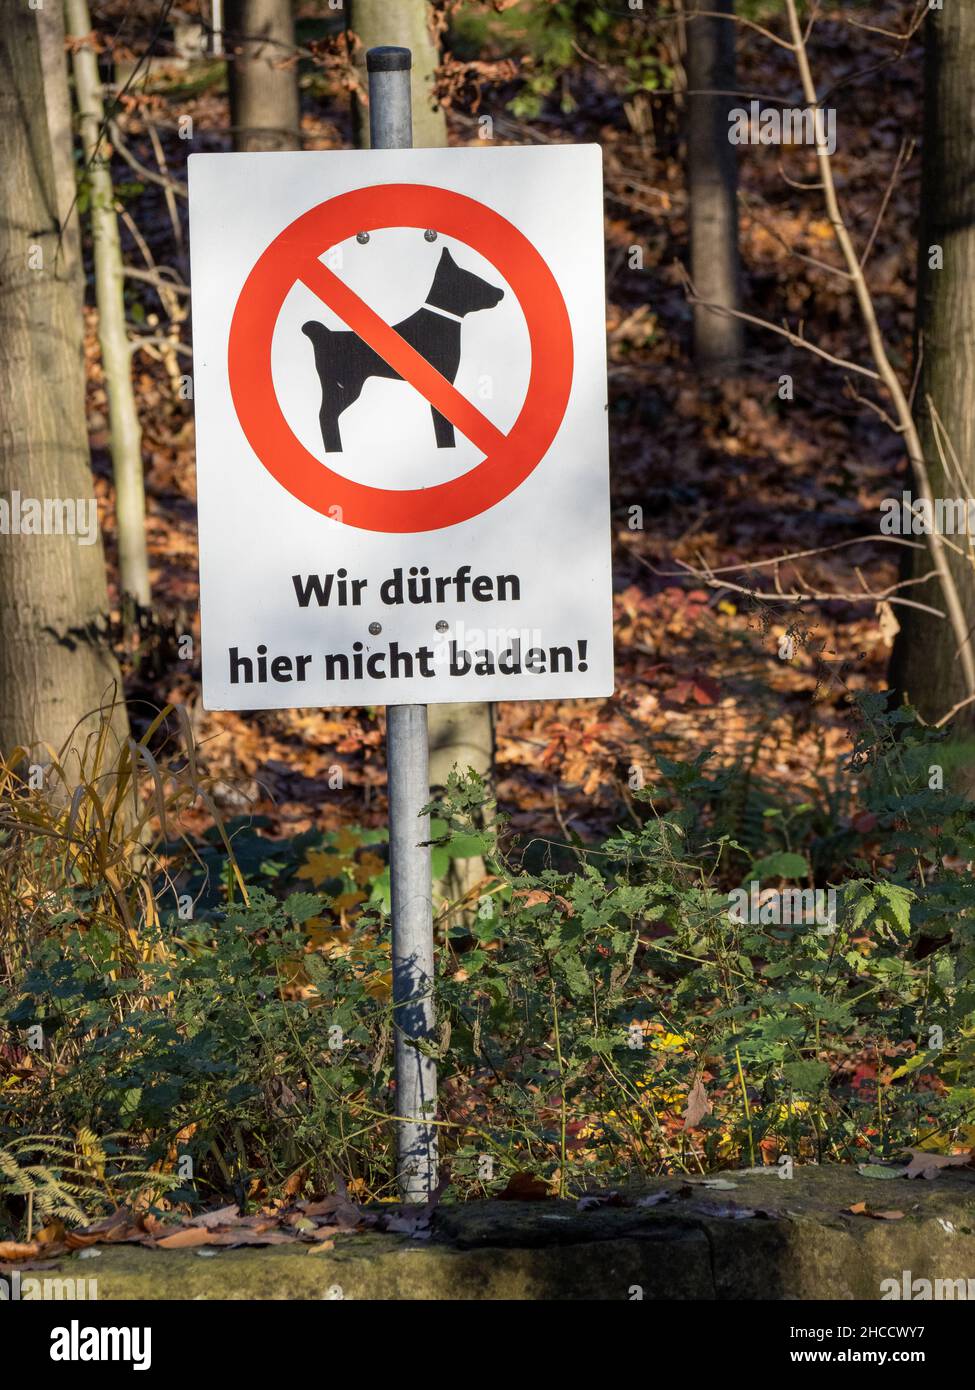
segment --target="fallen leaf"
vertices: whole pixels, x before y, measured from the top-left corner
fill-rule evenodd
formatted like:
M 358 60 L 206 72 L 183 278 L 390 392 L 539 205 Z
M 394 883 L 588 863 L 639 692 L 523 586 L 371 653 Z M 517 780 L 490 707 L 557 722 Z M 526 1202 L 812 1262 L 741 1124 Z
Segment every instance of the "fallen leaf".
M 510 1177 L 505 1189 L 497 1195 L 499 1200 L 534 1201 L 547 1199 L 551 1195 L 550 1186 L 546 1181 L 526 1171 L 520 1171 L 515 1173 Z
M 861 1176 L 881 1180 L 898 1179 L 904 1177 L 906 1170 L 902 1167 L 892 1167 L 876 1164 L 861 1164 L 857 1166 L 857 1171 Z
M 340 1228 L 336 1226 L 323 1226 L 318 1228 L 309 1234 L 309 1238 L 314 1242 L 325 1242 L 330 1249 L 334 1243 L 330 1238 L 339 1232 Z
M 41 1248 L 39 1242 L 35 1240 L 28 1242 L 16 1242 L 12 1241 L 0 1242 L 0 1260 L 10 1260 L 15 1261 L 32 1258 L 41 1253 Z
M 296 1237 L 291 1234 L 280 1231 L 257 1231 L 244 1228 L 211 1232 L 210 1244 L 225 1247 L 232 1247 L 245 1245 L 296 1244 Z
M 85 1250 L 89 1247 L 102 1243 L 104 1237 L 98 1233 L 87 1235 L 74 1231 L 67 1231 L 65 1238 L 65 1242 L 69 1250 Z
M 201 1215 L 191 1219 L 190 1226 L 209 1228 L 225 1226 L 241 1219 L 239 1205 L 235 1203 Z
M 167 1249 L 180 1249 L 210 1244 L 215 1233 L 206 1227 L 198 1226 L 181 1228 L 166 1236 L 159 1239 L 155 1242 L 159 1247 Z
M 700 1076 L 695 1081 L 688 1095 L 684 1116 L 684 1130 L 697 1127 L 706 1116 L 711 1113 L 712 1107 Z
M 865 1202 L 859 1202 L 847 1209 L 852 1214 L 865 1215 L 873 1219 L 888 1220 L 894 1220 L 903 1219 L 904 1213 L 898 1210 L 877 1210 L 872 1208 Z
M 0 1274 L 7 1275 L 16 1272 L 34 1271 L 61 1268 L 63 1261 L 59 1258 L 51 1258 L 43 1260 L 31 1260 L 19 1261 L 15 1264 L 0 1262 Z
M 619 1207 L 626 1205 L 621 1193 L 615 1190 L 602 1194 L 586 1194 L 577 1201 L 577 1211 L 584 1211 L 609 1206 Z
M 241 1226 L 225 1230 L 216 1230 L 198 1227 L 185 1227 L 155 1242 L 158 1247 L 166 1249 L 190 1248 L 205 1245 L 227 1247 L 246 1245 L 293 1244 L 296 1239 L 295 1235 L 279 1231 L 258 1231 L 248 1227 Z
M 512 897 L 524 900 L 520 905 L 528 908 L 548 902 L 551 895 L 543 890 L 535 888 L 536 889 L 517 889 L 512 891 Z
M 904 1175 L 908 1178 L 921 1177 L 927 1179 L 935 1179 L 942 1168 L 965 1166 L 971 1162 L 974 1150 L 970 1150 L 959 1154 L 940 1154 L 914 1148 L 909 1148 L 904 1151 L 913 1155 Z
M 700 1214 L 711 1217 L 720 1217 L 737 1220 L 750 1218 L 758 1216 L 767 1216 L 767 1212 L 740 1206 L 733 1202 L 723 1203 L 695 1204 L 691 1209 Z
M 284 1195 L 290 1198 L 296 1197 L 301 1191 L 307 1177 L 307 1169 L 301 1168 L 291 1175 L 284 1185 L 283 1190 Z
M 305 1215 L 312 1217 L 323 1215 L 331 1215 L 346 1199 L 336 1194 L 314 1202 L 302 1202 L 298 1204 L 299 1211 Z
M 63 1244 L 66 1236 L 65 1226 L 61 1220 L 55 1220 L 44 1227 L 38 1234 L 36 1238 L 38 1244 L 44 1247 Z

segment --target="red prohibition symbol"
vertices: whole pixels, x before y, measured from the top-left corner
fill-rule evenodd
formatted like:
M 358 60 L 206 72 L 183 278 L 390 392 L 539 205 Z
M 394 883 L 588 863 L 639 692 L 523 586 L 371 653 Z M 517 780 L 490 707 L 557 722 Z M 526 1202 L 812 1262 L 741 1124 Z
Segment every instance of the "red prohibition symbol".
M 234 312 L 229 339 L 229 383 L 237 416 L 250 445 L 263 465 L 295 498 L 321 513 L 362 530 L 392 533 L 429 532 L 467 521 L 502 501 L 528 477 L 547 452 L 563 421 L 573 378 L 573 346 L 568 312 L 554 276 L 533 244 L 510 222 L 480 202 L 459 193 L 427 185 L 386 184 L 344 193 L 306 212 L 281 232 L 262 254 L 246 279 Z M 272 337 L 283 302 L 298 281 L 308 287 L 486 456 L 463 476 L 424 489 L 396 490 L 363 485 L 336 473 L 303 446 L 289 427 L 275 395 L 271 370 Z M 330 248 L 359 232 L 390 227 L 429 228 L 469 245 L 492 263 L 511 287 L 526 317 L 531 349 L 531 369 L 525 402 L 508 435 L 497 427 L 318 258 Z

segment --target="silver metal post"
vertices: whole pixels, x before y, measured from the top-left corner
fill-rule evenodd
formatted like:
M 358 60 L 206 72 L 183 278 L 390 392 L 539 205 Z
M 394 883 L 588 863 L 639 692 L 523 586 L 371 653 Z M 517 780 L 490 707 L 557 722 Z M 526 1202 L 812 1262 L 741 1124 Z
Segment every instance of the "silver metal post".
M 413 148 L 411 78 L 412 55 L 410 49 L 390 46 L 370 48 L 366 57 L 369 86 L 370 116 L 370 141 L 372 149 L 396 149 Z
M 437 1132 L 434 1124 L 437 1096 L 437 1069 L 435 1060 L 417 1049 L 417 1040 L 433 1040 L 435 1029 L 433 994 L 434 966 L 429 817 L 419 814 L 429 800 L 427 709 L 426 705 L 394 705 L 387 707 L 387 752 L 390 840 L 392 933 L 392 963 L 397 1114 L 402 1118 L 397 1127 L 397 1171 L 401 1193 L 406 1200 L 424 1202 L 437 1184 Z M 370 138 L 372 149 L 412 148 L 411 50 L 397 47 L 375 47 L 367 52 L 370 104 Z

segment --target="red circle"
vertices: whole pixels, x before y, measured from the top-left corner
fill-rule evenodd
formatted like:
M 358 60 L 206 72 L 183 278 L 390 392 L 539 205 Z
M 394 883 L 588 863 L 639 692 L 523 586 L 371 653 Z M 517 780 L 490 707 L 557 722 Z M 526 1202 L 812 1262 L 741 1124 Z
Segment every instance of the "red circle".
M 296 218 L 264 251 L 248 275 L 235 308 L 229 336 L 229 380 L 235 410 L 246 437 L 262 464 L 293 496 L 314 509 L 361 529 L 391 533 L 431 531 L 462 522 L 497 504 L 524 481 L 541 460 L 561 426 L 569 398 L 573 368 L 573 346 L 568 312 L 555 278 L 537 250 L 520 231 L 491 208 L 456 192 L 425 185 L 389 184 L 356 190 L 336 197 Z M 394 491 L 360 484 L 334 472 L 301 444 L 288 425 L 275 395 L 271 371 L 271 345 L 275 325 L 286 296 L 300 277 L 301 259 L 316 259 L 332 246 L 360 232 L 390 227 L 433 228 L 474 248 L 493 263 L 514 291 L 525 315 L 531 343 L 531 369 L 525 404 L 502 445 L 462 476 L 427 488 Z

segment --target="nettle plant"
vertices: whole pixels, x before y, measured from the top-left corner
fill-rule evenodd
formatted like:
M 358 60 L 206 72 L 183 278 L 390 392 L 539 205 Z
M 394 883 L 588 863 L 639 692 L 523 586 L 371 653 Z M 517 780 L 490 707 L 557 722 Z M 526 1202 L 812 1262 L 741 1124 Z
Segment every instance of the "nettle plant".
M 438 914 L 437 1038 L 441 1093 L 440 1142 L 459 1196 L 494 1192 L 526 1170 L 563 1190 L 644 1175 L 763 1163 L 869 1159 L 917 1144 L 943 1150 L 975 1141 L 975 992 L 972 987 L 975 812 L 956 784 L 965 749 L 871 695 L 862 702 L 854 750 L 831 799 L 780 805 L 741 768 L 713 769 L 706 754 L 687 764 L 658 759 L 655 782 L 637 794 L 635 824 L 602 844 L 514 844 L 477 777 L 454 777 L 434 809 L 437 860 L 481 854 L 487 874 L 475 893 Z M 114 1148 L 178 1183 L 168 1199 L 258 1198 L 330 1186 L 340 1174 L 357 1194 L 381 1197 L 394 1193 L 395 1121 L 385 848 L 377 833 L 349 830 L 285 844 L 228 836 L 241 853 L 234 873 L 211 873 L 223 893 L 189 921 L 169 910 L 142 927 L 139 960 L 111 924 L 69 915 L 36 942 L 30 963 L 7 979 L 0 1004 L 5 1029 L 0 1133 L 112 1134 Z M 832 913 L 816 912 L 815 889 L 836 894 Z
M 477 1143 L 485 1140 L 502 1161 L 578 1178 L 756 1162 L 850 1160 L 897 1153 L 906 1143 L 946 1148 L 975 1139 L 973 943 L 975 809 L 965 795 L 945 790 L 946 766 L 964 756 L 939 733 L 919 726 L 909 711 L 886 712 L 885 696 L 862 701 L 855 747 L 842 779 L 850 787 L 845 817 L 836 805 L 772 807 L 757 786 L 743 790 L 740 767 L 708 774 L 708 754 L 687 765 L 658 759 L 658 783 L 637 793 L 647 819 L 595 849 L 576 844 L 559 865 L 520 873 L 483 846 L 498 885 L 471 924 L 451 927 L 452 951 L 442 953 L 441 1018 L 451 1027 L 448 1060 L 461 1064 L 447 1089 L 482 1126 L 457 1155 L 480 1172 Z M 470 828 L 470 784 L 454 783 L 439 810 L 452 825 Z M 777 910 L 788 879 L 805 881 L 808 910 L 796 915 Z M 758 913 L 734 911 L 741 886 L 758 886 Z M 832 913 L 815 911 L 825 894 L 836 895 Z

